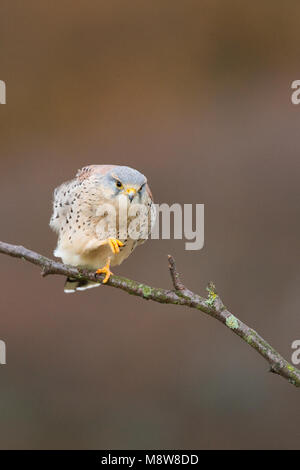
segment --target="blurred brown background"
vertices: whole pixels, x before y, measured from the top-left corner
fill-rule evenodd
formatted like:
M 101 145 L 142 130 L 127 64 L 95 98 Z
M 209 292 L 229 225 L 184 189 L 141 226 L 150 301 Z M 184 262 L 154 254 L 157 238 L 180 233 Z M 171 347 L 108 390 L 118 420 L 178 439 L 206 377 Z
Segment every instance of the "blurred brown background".
M 118 163 L 136 167 L 149 177 L 156 202 L 205 203 L 205 248 L 198 252 L 184 251 L 184 241 L 149 241 L 114 272 L 159 286 L 170 286 L 166 255 L 173 253 L 186 284 L 202 294 L 208 281 L 213 280 L 227 305 L 290 360 L 292 341 L 300 338 L 299 199 L 300 108 L 291 104 L 291 82 L 299 78 L 300 2 L 188 0 L 178 1 L 16 1 L 2 0 L 0 22 L 0 78 L 7 84 L 7 104 L 0 106 L 1 194 L 1 240 L 24 245 L 51 257 L 56 240 L 49 228 L 52 191 L 61 182 L 72 177 L 79 167 L 92 163 Z M 1 255 L 0 337 L 7 343 L 7 366 L 0 366 L 0 448 L 161 448 L 203 449 L 220 448 L 299 448 L 299 391 L 283 379 L 268 373 L 268 364 L 236 336 L 214 320 L 192 310 L 148 302 L 109 288 L 101 288 L 76 295 L 64 295 L 62 277 L 42 278 L 35 266 Z

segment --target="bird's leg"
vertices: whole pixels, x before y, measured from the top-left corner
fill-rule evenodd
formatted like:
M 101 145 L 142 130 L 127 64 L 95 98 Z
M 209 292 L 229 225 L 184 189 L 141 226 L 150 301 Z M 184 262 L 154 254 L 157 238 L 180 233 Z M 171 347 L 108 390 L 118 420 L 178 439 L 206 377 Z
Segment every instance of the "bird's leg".
M 123 242 L 115 238 L 110 237 L 110 238 L 107 239 L 102 241 L 101 242 L 99 246 L 101 245 L 108 244 L 110 247 L 114 255 L 120 252 L 120 247 L 124 246 Z
M 115 238 L 110 237 L 108 239 L 101 241 L 100 245 L 108 244 L 114 254 L 116 254 L 120 252 L 120 247 L 124 246 L 124 244 L 119 240 Z M 102 268 L 98 269 L 95 274 L 105 274 L 105 279 L 101 282 L 106 283 L 109 279 L 111 274 L 113 274 L 110 270 L 110 258 L 108 258 L 106 265 Z
M 105 274 L 105 277 L 103 281 L 102 282 L 104 285 L 109 279 L 111 274 L 113 274 L 110 270 L 110 258 L 108 258 L 108 260 L 106 264 L 103 268 L 98 269 L 96 272 L 96 274 Z

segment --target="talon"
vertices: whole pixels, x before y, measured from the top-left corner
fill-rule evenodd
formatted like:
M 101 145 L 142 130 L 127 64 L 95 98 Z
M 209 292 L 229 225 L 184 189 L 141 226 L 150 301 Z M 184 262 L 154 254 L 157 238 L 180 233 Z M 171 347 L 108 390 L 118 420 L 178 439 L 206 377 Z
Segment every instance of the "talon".
M 113 274 L 110 270 L 110 260 L 108 260 L 107 264 L 102 268 L 101 268 L 96 271 L 96 274 L 105 274 L 105 276 L 102 282 L 103 284 L 107 283 L 107 282 L 112 274 Z
M 124 246 L 124 245 L 120 240 L 113 238 L 108 238 L 107 242 L 109 245 L 113 253 L 116 254 L 120 252 L 119 246 L 120 247 Z

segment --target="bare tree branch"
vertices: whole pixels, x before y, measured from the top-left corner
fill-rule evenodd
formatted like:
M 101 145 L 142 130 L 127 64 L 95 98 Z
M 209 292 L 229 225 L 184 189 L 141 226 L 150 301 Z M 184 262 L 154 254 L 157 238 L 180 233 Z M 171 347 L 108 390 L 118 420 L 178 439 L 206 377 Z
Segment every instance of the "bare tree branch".
M 244 341 L 266 359 L 270 366 L 270 371 L 283 377 L 296 387 L 300 387 L 300 371 L 286 360 L 254 330 L 246 325 L 234 315 L 226 308 L 212 283 L 207 287 L 208 297 L 205 298 L 191 291 L 185 287 L 181 280 L 174 261 L 173 257 L 169 255 L 169 267 L 174 289 L 169 290 L 153 287 L 125 278 L 112 275 L 106 285 L 124 290 L 128 293 L 145 299 L 167 304 L 173 304 L 185 306 L 196 309 L 217 319 L 227 327 L 234 333 L 241 337 Z M 33 251 L 27 249 L 22 246 L 17 246 L 2 242 L 0 242 L 0 253 L 25 260 L 41 267 L 43 276 L 54 274 L 62 275 L 82 280 L 103 281 L 103 275 L 97 275 L 93 272 L 86 271 L 65 265 L 45 257 Z

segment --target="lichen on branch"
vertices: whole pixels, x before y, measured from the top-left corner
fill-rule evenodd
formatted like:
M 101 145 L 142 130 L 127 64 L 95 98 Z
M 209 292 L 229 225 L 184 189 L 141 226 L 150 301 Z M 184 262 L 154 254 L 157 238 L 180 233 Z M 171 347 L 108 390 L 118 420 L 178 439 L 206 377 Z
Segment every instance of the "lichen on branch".
M 269 370 L 274 373 L 283 377 L 296 387 L 300 387 L 300 371 L 286 360 L 254 330 L 241 321 L 226 308 L 217 292 L 213 283 L 210 283 L 207 288 L 208 294 L 207 299 L 189 290 L 182 282 L 176 267 L 174 258 L 169 255 L 169 268 L 173 285 L 173 289 L 166 289 L 149 286 L 139 282 L 122 277 L 111 275 L 105 286 L 118 288 L 132 295 L 164 304 L 171 304 L 185 306 L 196 309 L 217 319 L 259 353 L 269 364 Z M 39 266 L 42 270 L 42 276 L 57 274 L 82 280 L 88 280 L 102 282 L 105 275 L 97 275 L 93 272 L 81 270 L 71 266 L 68 266 L 45 257 L 33 251 L 27 249 L 22 246 L 11 245 L 0 241 L 0 253 L 25 260 Z

